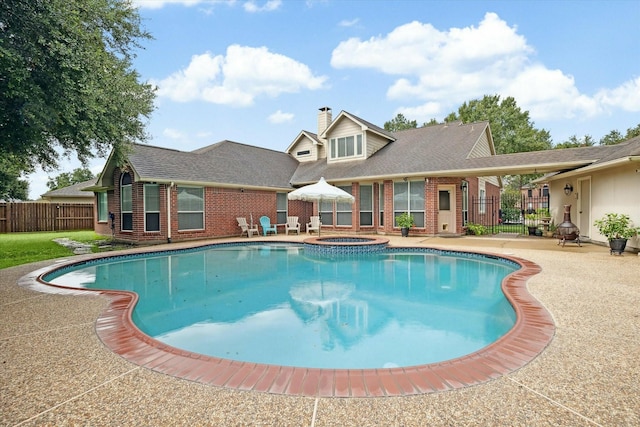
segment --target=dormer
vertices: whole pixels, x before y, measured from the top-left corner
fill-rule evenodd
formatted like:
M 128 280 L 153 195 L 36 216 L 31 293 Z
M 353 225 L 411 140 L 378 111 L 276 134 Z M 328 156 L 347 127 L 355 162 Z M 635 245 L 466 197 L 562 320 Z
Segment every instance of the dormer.
M 304 162 L 315 161 L 326 157 L 326 150 L 323 142 L 319 140 L 316 134 L 306 131 L 301 131 L 287 149 L 286 152 L 294 157 L 300 162 Z
M 332 112 L 330 107 L 321 107 L 318 113 L 317 124 L 318 134 L 306 131 L 301 131 L 287 149 L 286 152 L 294 157 L 300 162 L 315 161 L 321 159 L 326 158 L 326 140 L 321 139 L 319 135 L 323 133 L 331 123 L 332 119 Z
M 369 158 L 376 152 L 391 142 L 395 140 L 391 133 L 356 116 L 346 112 L 342 111 L 323 132 L 319 134 L 319 140 L 326 140 L 327 163 L 333 163 L 357 160 L 363 160 Z

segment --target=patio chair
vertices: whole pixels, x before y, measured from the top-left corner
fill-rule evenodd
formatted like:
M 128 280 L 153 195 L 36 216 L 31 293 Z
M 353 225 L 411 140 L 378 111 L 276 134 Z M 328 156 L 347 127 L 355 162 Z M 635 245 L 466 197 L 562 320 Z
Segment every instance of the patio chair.
M 312 233 L 311 232 L 311 231 L 315 231 L 319 233 L 320 227 L 320 217 L 318 216 L 312 216 L 310 217 L 310 221 L 311 222 L 307 223 L 306 229 L 308 234 Z
M 260 223 L 263 229 L 263 235 L 265 236 L 270 232 L 274 232 L 272 233 L 277 234 L 277 228 L 276 224 L 271 225 L 270 218 L 267 216 L 263 216 L 261 217 L 260 218 Z
M 240 237 L 241 236 L 246 233 L 248 237 L 252 237 L 253 233 L 254 234 L 258 235 L 259 233 L 258 225 L 249 225 L 247 222 L 246 218 L 242 217 L 237 217 L 238 226 L 242 229 Z
M 297 216 L 288 216 L 287 218 L 287 222 L 285 225 L 285 234 L 287 234 L 287 236 L 290 231 L 295 231 L 298 235 L 300 232 L 300 224 Z

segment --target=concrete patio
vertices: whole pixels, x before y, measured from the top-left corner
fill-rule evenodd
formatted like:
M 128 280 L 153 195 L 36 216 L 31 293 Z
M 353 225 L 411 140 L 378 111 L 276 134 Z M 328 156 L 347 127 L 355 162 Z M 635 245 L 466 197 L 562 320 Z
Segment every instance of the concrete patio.
M 0 270 L 0 328 L 1 384 L 0 423 L 7 426 L 74 425 L 135 425 L 152 426 L 171 425 L 254 426 L 478 426 L 575 426 L 579 425 L 622 426 L 640 425 L 640 305 L 640 256 L 630 253 L 620 256 L 610 256 L 608 248 L 592 244 L 558 246 L 556 240 L 539 238 L 433 237 L 390 237 L 390 244 L 462 249 L 512 255 L 533 261 L 542 267 L 542 272 L 529 280 L 528 289 L 553 314 L 557 333 L 545 351 L 524 368 L 485 384 L 454 391 L 406 397 L 366 398 L 311 398 L 232 390 L 204 385 L 157 373 L 128 362 L 105 347 L 95 333 L 95 321 L 107 304 L 107 298 L 83 294 L 41 293 L 17 285 L 25 275 L 61 261 L 48 261 Z M 300 240 L 304 237 L 278 235 L 267 240 Z M 182 245 L 173 244 L 152 249 L 176 248 Z M 69 259 L 85 259 L 91 255 L 79 255 Z

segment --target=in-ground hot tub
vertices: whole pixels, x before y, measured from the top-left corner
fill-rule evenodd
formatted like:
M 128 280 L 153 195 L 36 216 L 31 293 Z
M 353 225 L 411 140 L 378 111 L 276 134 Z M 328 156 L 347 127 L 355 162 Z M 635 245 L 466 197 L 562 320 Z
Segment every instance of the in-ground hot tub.
M 309 253 L 328 254 L 354 254 L 371 253 L 385 250 L 388 244 L 389 240 L 384 238 L 372 237 L 335 236 L 323 236 L 310 238 L 303 240 L 305 252 Z

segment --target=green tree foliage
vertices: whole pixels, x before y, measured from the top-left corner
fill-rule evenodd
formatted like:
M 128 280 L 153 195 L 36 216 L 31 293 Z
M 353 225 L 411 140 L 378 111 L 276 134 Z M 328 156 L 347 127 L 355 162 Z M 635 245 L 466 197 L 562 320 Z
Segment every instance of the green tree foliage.
M 384 123 L 384 129 L 391 132 L 395 132 L 399 131 L 413 128 L 417 128 L 417 120 L 410 121 L 402 114 L 399 113 L 395 118 L 391 120 Z
M 21 179 L 21 170 L 17 163 L 13 161 L 12 156 L 0 155 L 0 199 L 7 200 L 28 200 L 29 186 L 28 181 Z
M 617 144 L 625 139 L 621 133 L 617 130 L 612 130 L 606 135 L 600 139 L 600 145 L 613 145 Z
M 593 138 L 589 135 L 585 135 L 583 139 L 578 138 L 576 135 L 572 135 L 568 140 L 558 144 L 554 146 L 555 149 L 583 147 L 594 146 L 595 142 Z
M 465 123 L 484 121 L 489 121 L 497 154 L 508 154 L 512 153 L 545 150 L 552 148 L 551 136 L 547 130 L 540 130 L 535 128 L 533 122 L 529 119 L 529 111 L 522 111 L 517 105 L 514 97 L 508 97 L 501 101 L 499 95 L 486 95 L 481 99 L 473 100 L 465 103 L 459 107 L 458 112 L 449 114 L 445 119 L 446 122 L 461 120 Z
M 95 177 L 89 169 L 85 168 L 75 168 L 72 172 L 68 172 L 62 173 L 53 178 L 48 178 L 47 186 L 50 191 L 70 186 L 79 183 L 87 181 Z
M 140 48 L 139 41 L 152 37 L 141 28 L 139 14 L 128 0 L 1 0 L 0 5 L 0 141 L 2 145 L 0 160 L 14 164 L 23 173 L 32 172 L 37 164 L 45 170 L 56 169 L 61 154 L 69 156 L 74 154 L 84 163 L 94 155 L 103 156 L 113 149 L 116 155 L 121 160 L 132 142 L 146 139 L 145 122 L 153 110 L 154 89 L 150 85 L 138 82 L 139 74 L 131 67 L 135 49 Z
M 630 128 L 628 128 L 626 133 L 625 140 L 628 139 L 635 137 L 640 136 L 640 122 L 637 126 Z

